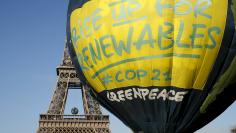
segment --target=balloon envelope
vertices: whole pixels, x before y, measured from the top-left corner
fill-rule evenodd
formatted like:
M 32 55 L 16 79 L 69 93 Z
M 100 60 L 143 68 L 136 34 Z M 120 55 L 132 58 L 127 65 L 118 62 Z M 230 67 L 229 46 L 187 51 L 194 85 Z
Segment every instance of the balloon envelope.
M 235 91 L 236 71 L 234 67 L 236 63 L 235 53 L 234 26 L 234 18 L 230 6 L 231 1 L 225 0 L 197 0 L 193 1 L 187 0 L 116 0 L 70 0 L 68 12 L 67 35 L 67 42 L 72 60 L 82 81 L 92 88 L 92 93 L 99 102 L 121 120 L 135 132 L 155 133 L 192 132 L 198 129 L 208 123 L 226 109 L 235 99 Z

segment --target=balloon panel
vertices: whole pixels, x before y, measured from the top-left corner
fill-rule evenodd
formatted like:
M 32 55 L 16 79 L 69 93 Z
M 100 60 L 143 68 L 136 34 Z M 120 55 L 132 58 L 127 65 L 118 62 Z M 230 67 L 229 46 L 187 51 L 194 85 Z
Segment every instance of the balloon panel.
M 191 88 L 195 89 L 202 90 L 211 71 L 219 50 L 221 43 L 223 37 L 227 12 L 227 1 L 217 0 L 213 2 L 200 0 L 192 1 L 180 0 L 176 2 L 171 1 L 151 0 L 146 1 L 140 0 L 125 0 L 121 1 L 109 0 L 93 0 L 84 4 L 83 8 L 79 8 L 73 11 L 70 18 L 70 28 L 72 35 L 72 39 L 78 61 L 85 76 L 88 81 L 97 92 L 130 86 L 140 86 L 144 87 L 155 86 L 174 86 L 180 88 L 187 89 Z

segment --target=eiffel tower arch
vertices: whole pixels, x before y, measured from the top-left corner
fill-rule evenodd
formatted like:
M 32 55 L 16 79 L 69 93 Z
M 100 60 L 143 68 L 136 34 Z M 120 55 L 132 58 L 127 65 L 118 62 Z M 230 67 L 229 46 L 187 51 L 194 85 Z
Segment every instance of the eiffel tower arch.
M 69 55 L 67 46 L 65 46 L 64 50 L 64 54 L 61 65 L 57 69 L 57 81 L 56 85 L 48 110 L 46 114 L 41 114 L 39 120 L 39 127 L 36 133 L 111 133 L 109 126 L 110 122 L 109 121 L 109 116 L 102 114 L 100 106 L 97 101 L 93 99 L 89 92 L 90 88 L 85 85 L 83 85 L 79 79 L 71 60 Z M 75 107 L 75 113 L 71 115 L 64 114 L 65 107 L 67 99 L 68 91 L 70 88 L 77 89 L 81 89 L 82 95 L 82 101 L 83 105 L 84 113 L 83 115 L 77 115 L 77 110 Z

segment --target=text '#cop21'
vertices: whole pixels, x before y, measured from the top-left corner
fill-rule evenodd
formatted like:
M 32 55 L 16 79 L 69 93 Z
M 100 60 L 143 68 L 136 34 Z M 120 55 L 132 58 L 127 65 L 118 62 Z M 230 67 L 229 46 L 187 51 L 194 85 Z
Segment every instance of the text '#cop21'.
M 93 10 L 92 14 L 87 16 L 83 19 L 76 20 L 80 28 L 71 26 L 72 41 L 76 51 L 79 62 L 83 71 L 89 70 L 95 66 L 99 61 L 117 56 L 123 56 L 125 52 L 125 54 L 131 54 L 132 50 L 141 51 L 144 46 L 163 51 L 172 49 L 175 47 L 192 50 L 193 49 L 213 49 L 221 42 L 217 42 L 216 38 L 220 36 L 223 31 L 220 27 L 212 25 L 208 26 L 207 24 L 201 23 L 193 23 L 191 27 L 191 32 L 188 37 L 187 43 L 181 42 L 182 38 L 186 31 L 190 31 L 186 27 L 187 22 L 181 19 L 177 24 L 172 21 L 165 21 L 161 24 L 156 27 L 158 28 L 153 28 L 153 25 L 147 23 L 141 26 L 141 32 L 137 33 L 135 26 L 129 25 L 128 28 L 127 33 L 121 33 L 126 36 L 126 40 L 117 39 L 117 37 L 111 33 L 106 33 L 97 38 L 93 37 L 93 33 L 99 31 L 102 27 L 107 26 L 100 22 L 103 21 L 103 8 L 98 8 Z M 165 3 L 165 0 L 156 0 L 154 6 L 156 13 L 159 17 L 163 17 L 165 11 L 173 11 L 175 16 L 185 16 L 190 14 L 196 18 L 201 18 L 211 20 L 212 18 L 211 14 L 205 11 L 212 6 L 212 0 L 197 0 L 194 4 L 188 0 L 176 0 L 174 4 Z M 139 0 L 120 0 L 115 2 L 109 3 L 107 6 L 110 8 L 111 12 L 112 27 L 116 28 L 125 25 L 133 23 L 138 21 L 142 21 L 148 18 L 147 16 L 137 17 L 139 18 L 134 18 L 135 14 L 136 13 L 143 8 Z M 209 40 L 207 44 L 200 44 L 198 40 L 202 39 L 207 36 Z M 89 43 L 85 45 L 81 48 L 79 45 L 83 43 L 83 40 L 90 41 Z M 154 37 L 154 30 L 157 31 L 158 35 Z M 134 34 L 138 34 L 136 39 L 133 36 Z M 178 32 L 173 32 L 177 29 L 175 28 L 178 27 Z M 182 7 L 186 10 L 178 10 Z M 126 3 L 126 6 L 122 5 L 122 3 Z M 206 31 L 208 32 L 201 33 L 201 31 Z M 177 34 L 174 38 L 173 34 Z M 115 7 L 119 5 L 119 8 Z

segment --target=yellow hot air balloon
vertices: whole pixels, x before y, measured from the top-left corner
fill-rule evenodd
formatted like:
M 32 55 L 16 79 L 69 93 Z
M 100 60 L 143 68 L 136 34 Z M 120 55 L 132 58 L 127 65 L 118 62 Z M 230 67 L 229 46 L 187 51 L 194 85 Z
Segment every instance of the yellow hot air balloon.
M 92 88 L 92 92 L 96 98 L 102 105 L 113 113 L 135 132 L 142 131 L 146 133 L 183 132 L 193 131 L 197 129 L 210 121 L 218 115 L 235 100 L 235 95 L 229 94 L 234 91 L 230 85 L 235 84 L 234 78 L 236 73 L 233 68 L 234 66 L 235 49 L 234 30 L 234 18 L 230 6 L 230 0 L 119 0 L 70 0 L 68 12 L 67 35 L 67 40 L 70 53 L 82 81 Z M 223 102 L 224 106 L 219 105 L 218 109 L 214 112 L 210 109 L 215 108 L 215 104 Z M 230 97 L 228 99 L 218 100 L 217 97 L 221 95 Z M 205 119 L 203 123 L 203 115 Z

